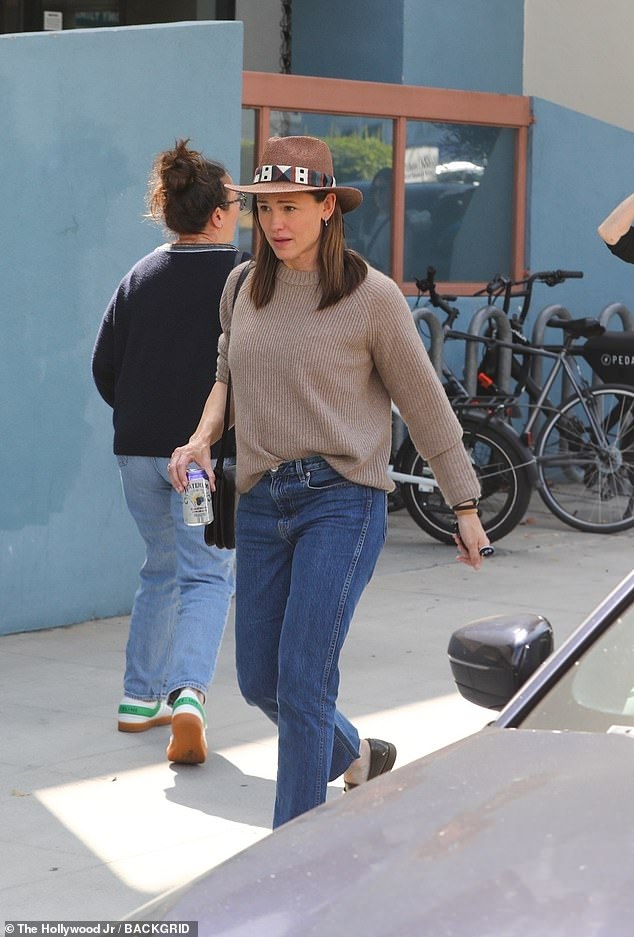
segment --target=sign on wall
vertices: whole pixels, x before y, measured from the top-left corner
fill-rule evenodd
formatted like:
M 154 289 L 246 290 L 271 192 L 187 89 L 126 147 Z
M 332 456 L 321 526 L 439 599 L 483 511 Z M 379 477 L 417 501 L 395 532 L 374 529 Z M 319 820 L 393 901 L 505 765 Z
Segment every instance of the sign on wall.
M 63 15 L 61 11 L 45 11 L 43 13 L 43 29 L 46 31 L 54 31 L 63 29 Z
M 436 167 L 438 163 L 439 153 L 439 148 L 435 146 L 406 147 L 404 168 L 405 178 L 405 183 L 424 182 L 431 182 L 436 180 Z

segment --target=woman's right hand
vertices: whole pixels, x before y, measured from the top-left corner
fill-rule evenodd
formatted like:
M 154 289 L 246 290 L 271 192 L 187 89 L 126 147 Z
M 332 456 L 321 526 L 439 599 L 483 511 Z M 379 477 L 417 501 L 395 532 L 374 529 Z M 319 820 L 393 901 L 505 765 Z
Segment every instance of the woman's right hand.
M 227 390 L 227 385 L 217 380 L 213 386 L 205 404 L 198 426 L 187 444 L 174 450 L 168 464 L 168 472 L 173 486 L 181 495 L 188 483 L 187 470 L 191 463 L 195 463 L 207 473 L 211 490 L 215 491 L 215 479 L 211 459 L 211 444 L 217 441 L 222 433 Z
M 194 462 L 208 474 L 211 491 L 215 490 L 215 478 L 212 466 L 210 448 L 209 444 L 196 442 L 193 438 L 189 443 L 174 450 L 168 464 L 168 471 L 173 487 L 181 494 L 188 485 L 187 469 Z
M 207 398 L 199 423 L 186 446 L 175 448 L 166 467 L 172 484 L 181 495 L 187 487 L 187 470 L 193 461 L 206 472 L 209 478 L 209 485 L 212 491 L 216 491 L 216 480 L 211 463 L 211 444 L 216 442 L 221 437 L 227 396 L 227 385 L 217 380 Z

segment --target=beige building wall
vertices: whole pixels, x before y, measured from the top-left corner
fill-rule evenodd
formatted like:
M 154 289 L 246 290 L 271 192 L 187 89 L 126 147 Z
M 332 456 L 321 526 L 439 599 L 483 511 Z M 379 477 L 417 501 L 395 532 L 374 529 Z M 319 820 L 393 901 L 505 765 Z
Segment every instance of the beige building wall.
M 525 0 L 524 94 L 540 97 L 595 118 L 600 119 L 634 132 L 634 64 L 632 60 L 632 44 L 634 40 L 634 0 Z
M 236 19 L 244 22 L 244 69 L 249 71 L 280 72 L 280 57 L 282 40 L 280 24 L 282 17 L 282 6 L 279 0 L 236 0 Z

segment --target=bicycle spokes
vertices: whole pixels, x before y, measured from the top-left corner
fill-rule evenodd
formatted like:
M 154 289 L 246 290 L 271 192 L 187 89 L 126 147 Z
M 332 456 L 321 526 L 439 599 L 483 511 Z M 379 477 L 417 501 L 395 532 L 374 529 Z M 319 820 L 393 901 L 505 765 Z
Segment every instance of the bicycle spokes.
M 523 517 L 527 509 L 532 489 L 531 476 L 526 467 L 525 453 L 505 426 L 463 417 L 464 434 L 463 442 L 480 482 L 481 489 L 480 510 L 482 523 L 490 539 L 497 540 L 509 533 Z M 403 484 L 402 489 L 407 510 L 418 525 L 436 539 L 452 544 L 455 516 L 445 502 L 439 489 L 425 485 Z M 411 440 L 407 440 L 399 455 L 402 471 L 424 476 L 430 468 L 416 451 Z
M 605 385 L 591 390 L 583 400 L 571 400 L 546 424 L 537 445 L 538 472 L 541 484 L 540 493 L 547 506 L 565 522 L 581 530 L 600 532 L 612 532 L 634 526 L 634 390 Z

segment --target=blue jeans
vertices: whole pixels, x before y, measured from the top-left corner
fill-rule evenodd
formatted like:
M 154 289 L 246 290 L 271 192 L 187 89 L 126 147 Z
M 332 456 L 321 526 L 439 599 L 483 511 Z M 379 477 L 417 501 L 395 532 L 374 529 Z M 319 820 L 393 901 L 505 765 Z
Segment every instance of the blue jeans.
M 328 781 L 339 777 L 359 754 L 359 736 L 353 725 L 335 708 L 339 682 L 338 660 L 357 602 L 370 578 L 385 541 L 387 525 L 386 492 L 348 482 L 320 457 L 285 463 L 267 474 L 239 502 L 237 520 L 236 652 L 239 686 L 247 702 L 260 708 L 278 727 L 278 765 L 274 828 L 325 801 Z
M 134 600 L 126 650 L 125 695 L 138 699 L 157 700 L 182 687 L 192 687 L 205 693 L 213 676 L 235 586 L 235 555 L 233 550 L 221 550 L 205 545 L 202 526 L 186 526 L 183 521 L 182 498 L 171 485 L 167 470 L 168 459 L 136 456 L 117 456 L 127 505 L 145 542 L 146 556 L 140 572 L 140 584 Z

